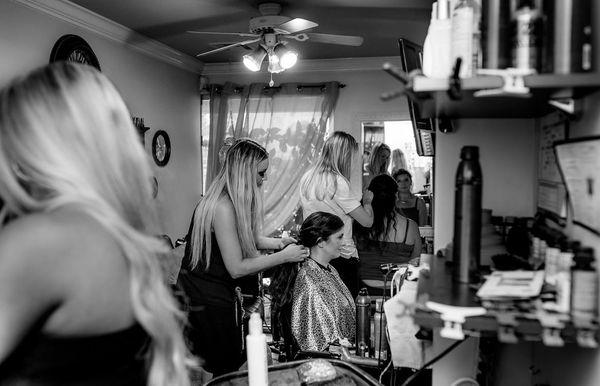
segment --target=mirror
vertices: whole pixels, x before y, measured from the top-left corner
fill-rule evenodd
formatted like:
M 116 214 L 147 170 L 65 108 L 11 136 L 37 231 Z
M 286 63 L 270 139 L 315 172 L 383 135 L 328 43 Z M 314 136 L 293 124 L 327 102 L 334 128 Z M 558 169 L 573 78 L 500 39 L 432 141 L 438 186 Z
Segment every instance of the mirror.
M 433 157 L 417 155 L 416 143 L 411 120 L 396 120 L 392 121 L 362 121 L 363 168 L 363 190 L 370 180 L 368 170 L 369 158 L 374 146 L 378 143 L 385 143 L 391 150 L 389 165 L 386 172 L 391 175 L 399 168 L 405 169 L 412 175 L 412 193 L 426 203 L 426 218 L 418 225 L 423 226 L 432 226 L 434 201 L 433 186 Z

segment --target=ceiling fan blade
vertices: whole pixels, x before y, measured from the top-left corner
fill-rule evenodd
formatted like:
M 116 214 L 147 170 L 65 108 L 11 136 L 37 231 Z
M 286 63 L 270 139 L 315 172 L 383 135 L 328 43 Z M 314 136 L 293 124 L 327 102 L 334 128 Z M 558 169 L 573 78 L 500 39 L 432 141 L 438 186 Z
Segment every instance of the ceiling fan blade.
M 260 37 L 260 35 L 251 33 L 230 32 L 220 32 L 206 31 L 202 31 L 188 30 L 187 33 L 197 34 L 214 35 L 227 35 L 231 36 L 250 37 Z
M 230 41 L 228 42 L 212 42 L 208 43 L 209 46 L 214 47 L 222 47 L 227 45 L 238 44 L 241 42 L 236 42 Z M 239 46 L 241 47 L 248 50 L 252 50 L 253 49 L 249 46 L 245 44 L 243 44 Z
M 319 24 L 312 21 L 300 18 L 294 18 L 277 26 L 276 29 L 285 31 L 287 33 L 295 33 L 319 26 L 317 25 Z
M 248 40 L 239 42 L 222 47 L 208 51 L 197 54 L 196 53 L 196 57 L 198 57 L 222 51 L 238 46 L 242 46 L 260 41 L 262 39 L 258 38 L 256 39 Z
M 328 34 L 316 33 L 306 33 L 310 41 L 322 43 L 355 46 L 361 46 L 363 42 L 363 38 L 359 36 L 341 35 Z

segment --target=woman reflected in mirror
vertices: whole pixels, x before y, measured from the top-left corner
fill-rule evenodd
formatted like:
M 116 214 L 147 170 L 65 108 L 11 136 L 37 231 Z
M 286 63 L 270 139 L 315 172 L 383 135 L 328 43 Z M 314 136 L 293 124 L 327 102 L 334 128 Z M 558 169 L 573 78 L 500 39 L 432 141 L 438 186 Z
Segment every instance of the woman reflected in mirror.
M 416 222 L 420 226 L 425 226 L 428 222 L 428 217 L 427 208 L 424 200 L 414 195 L 412 191 L 413 187 L 412 176 L 406 169 L 399 169 L 391 175 L 396 182 L 398 187 L 398 192 L 396 206 L 402 215 Z

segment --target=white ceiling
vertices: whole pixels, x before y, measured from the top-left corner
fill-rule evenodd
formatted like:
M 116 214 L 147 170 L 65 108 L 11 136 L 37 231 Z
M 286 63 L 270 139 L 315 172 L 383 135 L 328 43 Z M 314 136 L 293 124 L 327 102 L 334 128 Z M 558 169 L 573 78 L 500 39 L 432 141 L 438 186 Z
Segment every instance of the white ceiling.
M 359 47 L 310 42 L 290 42 L 300 53 L 300 58 L 311 59 L 393 56 L 398 54 L 397 39 L 401 37 L 422 44 L 425 36 L 433 0 L 271 0 L 282 5 L 282 15 L 307 19 L 320 24 L 309 32 L 362 36 L 365 42 Z M 267 0 L 70 0 L 75 3 L 144 35 L 192 56 L 219 47 L 208 43 L 231 42 L 245 40 L 234 36 L 202 35 L 186 33 L 187 30 L 249 33 L 248 22 L 250 18 L 260 16 L 257 5 Z M 228 50 L 200 57 L 203 62 L 210 63 L 239 62 L 246 49 L 238 46 Z

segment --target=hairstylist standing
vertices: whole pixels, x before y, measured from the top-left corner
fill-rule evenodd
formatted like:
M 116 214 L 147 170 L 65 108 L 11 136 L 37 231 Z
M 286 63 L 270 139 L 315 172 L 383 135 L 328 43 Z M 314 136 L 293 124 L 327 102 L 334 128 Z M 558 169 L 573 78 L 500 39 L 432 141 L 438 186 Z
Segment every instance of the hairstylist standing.
M 190 239 L 187 245 L 178 281 L 190 300 L 189 328 L 188 337 L 192 345 L 192 352 L 205 361 L 204 368 L 215 375 L 219 375 L 237 370 L 243 362 L 241 329 L 236 316 L 234 287 L 236 279 L 284 263 L 303 261 L 308 255 L 308 248 L 294 244 L 296 240 L 289 238 L 278 239 L 265 237 L 260 234 L 262 218 L 262 198 L 261 189 L 269 165 L 268 154 L 262 146 L 249 139 L 241 139 L 234 142 L 225 154 L 224 164 L 196 208 L 189 231 Z M 258 249 L 283 249 L 278 252 L 268 255 L 259 255 Z
M 356 141 L 350 134 L 340 131 L 336 131 L 326 140 L 319 158 L 314 165 L 303 176 L 300 183 L 300 195 L 302 208 L 305 218 L 318 211 L 334 214 L 341 218 L 344 223 L 344 230 L 340 257 L 331 261 L 354 298 L 358 293 L 359 280 L 358 275 L 358 253 L 352 237 L 352 221 L 355 220 L 365 227 L 370 227 L 373 222 L 373 211 L 371 205 L 373 194 L 369 190 L 365 190 L 362 197 L 362 206 L 360 195 L 355 193 L 350 186 L 350 177 L 353 158 L 357 158 L 358 150 L 358 145 Z

